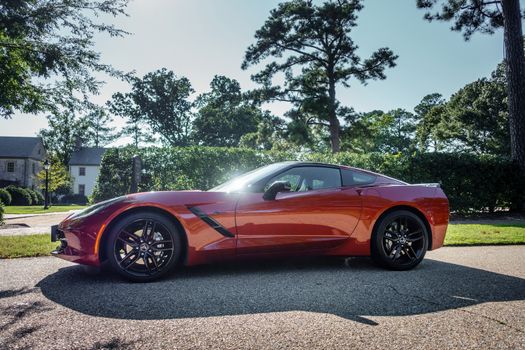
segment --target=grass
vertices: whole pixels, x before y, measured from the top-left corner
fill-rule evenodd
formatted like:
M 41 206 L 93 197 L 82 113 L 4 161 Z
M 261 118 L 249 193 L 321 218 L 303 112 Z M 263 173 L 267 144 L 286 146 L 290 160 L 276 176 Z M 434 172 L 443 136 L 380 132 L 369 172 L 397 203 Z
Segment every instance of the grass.
M 73 205 L 62 205 L 58 206 L 52 206 L 48 209 L 44 211 L 43 206 L 4 206 L 5 214 L 38 214 L 47 213 L 66 212 L 72 210 L 77 210 L 85 208 L 87 206 Z
M 448 229 L 445 241 L 445 246 L 458 246 L 481 245 L 500 245 L 521 244 L 525 244 L 525 224 L 506 224 L 502 225 L 480 224 L 451 224 Z
M 465 246 L 525 244 L 525 224 L 503 225 L 475 224 L 453 224 L 449 226 L 445 242 L 445 246 Z M 0 236 L 0 259 L 26 257 L 47 256 L 59 244 L 50 242 L 50 234 L 34 234 L 36 235 L 16 236 Z
M 48 256 L 52 250 L 53 250 L 58 246 L 58 242 L 50 242 L 50 234 L 34 234 L 36 235 L 13 236 L 6 236 L 0 237 L 0 259 L 5 259 L 27 257 Z

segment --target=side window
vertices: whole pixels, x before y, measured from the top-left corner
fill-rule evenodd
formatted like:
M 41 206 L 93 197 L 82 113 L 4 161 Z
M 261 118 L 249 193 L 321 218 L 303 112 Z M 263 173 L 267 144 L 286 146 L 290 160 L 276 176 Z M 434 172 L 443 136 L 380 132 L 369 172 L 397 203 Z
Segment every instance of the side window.
M 79 176 L 85 176 L 86 170 L 86 168 L 84 167 L 79 167 Z
M 364 185 L 371 184 L 375 182 L 376 176 L 362 172 L 349 169 L 342 169 L 343 186 Z
M 266 191 L 275 181 L 286 181 L 290 183 L 292 192 L 300 192 L 312 190 L 341 187 L 341 177 L 339 169 L 335 168 L 325 167 L 306 166 L 304 167 L 297 167 L 287 170 L 287 171 L 276 176 L 267 182 L 265 186 Z
M 11 172 L 9 173 L 15 172 L 15 162 L 7 162 L 7 172 Z

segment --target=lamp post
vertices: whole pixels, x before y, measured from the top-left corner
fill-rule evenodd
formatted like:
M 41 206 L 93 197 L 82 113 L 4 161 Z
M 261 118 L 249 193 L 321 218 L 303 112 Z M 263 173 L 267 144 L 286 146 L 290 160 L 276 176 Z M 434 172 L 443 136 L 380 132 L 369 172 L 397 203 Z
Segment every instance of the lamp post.
M 46 173 L 45 184 L 45 198 L 44 209 L 48 209 L 49 207 L 49 195 L 48 191 L 49 179 L 49 175 L 50 163 L 48 159 L 46 159 L 44 163 L 44 168 Z

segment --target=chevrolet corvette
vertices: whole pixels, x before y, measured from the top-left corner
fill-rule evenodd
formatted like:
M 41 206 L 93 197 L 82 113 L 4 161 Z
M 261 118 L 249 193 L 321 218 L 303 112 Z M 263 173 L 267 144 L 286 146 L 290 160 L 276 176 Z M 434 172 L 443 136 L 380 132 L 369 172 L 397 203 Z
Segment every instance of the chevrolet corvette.
M 77 263 L 98 267 L 107 266 L 128 279 L 141 282 L 157 279 L 179 264 L 188 266 L 232 259 L 278 257 L 295 255 L 360 256 L 371 256 L 376 263 L 388 269 L 405 270 L 413 268 L 423 260 L 426 251 L 442 247 L 448 223 L 449 210 L 447 197 L 438 184 L 411 184 L 379 174 L 352 167 L 306 162 L 281 162 L 258 168 L 207 191 L 171 191 L 136 193 L 101 202 L 71 215 L 51 229 L 51 240 L 61 242 L 52 255 Z

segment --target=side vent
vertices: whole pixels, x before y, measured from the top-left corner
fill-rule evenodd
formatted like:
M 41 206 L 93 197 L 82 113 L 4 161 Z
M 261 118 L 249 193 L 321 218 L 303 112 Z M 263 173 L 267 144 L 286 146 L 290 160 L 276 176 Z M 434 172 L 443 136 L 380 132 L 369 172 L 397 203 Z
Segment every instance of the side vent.
M 229 231 L 218 222 L 214 219 L 209 216 L 205 213 L 199 208 L 195 206 L 191 207 L 188 207 L 188 211 L 189 210 L 203 221 L 222 235 L 226 237 L 232 238 L 236 236 L 233 233 Z

